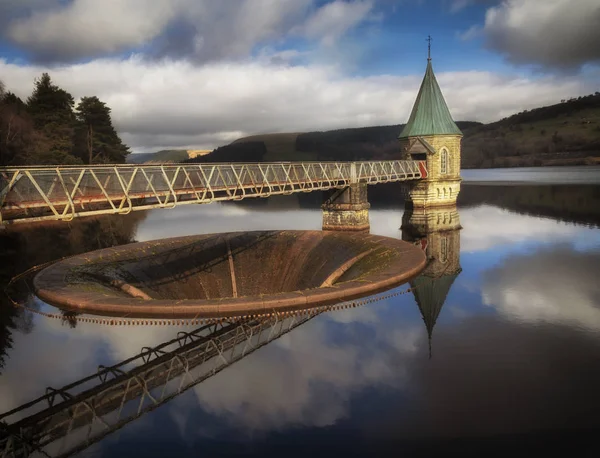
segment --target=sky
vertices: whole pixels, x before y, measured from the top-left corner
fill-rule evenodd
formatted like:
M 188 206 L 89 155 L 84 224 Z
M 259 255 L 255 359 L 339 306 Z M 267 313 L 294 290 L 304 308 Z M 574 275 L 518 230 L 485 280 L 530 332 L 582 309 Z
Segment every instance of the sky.
M 113 121 L 124 142 L 135 152 L 151 152 L 163 149 L 211 149 L 247 135 L 276 132 L 291 132 L 406 123 L 427 63 L 427 36 L 432 35 L 431 57 L 436 76 L 455 120 L 494 121 L 514 113 L 600 90 L 600 0 L 150 0 L 0 0 L 0 78 L 10 90 L 25 99 L 32 91 L 34 79 L 47 71 L 56 83 L 76 97 L 95 95 L 111 106 Z

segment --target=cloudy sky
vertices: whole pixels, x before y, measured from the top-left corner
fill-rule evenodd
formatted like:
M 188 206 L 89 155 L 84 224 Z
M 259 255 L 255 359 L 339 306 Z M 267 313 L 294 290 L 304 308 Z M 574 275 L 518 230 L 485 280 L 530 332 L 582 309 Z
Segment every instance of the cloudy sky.
M 113 109 L 113 120 L 124 140 L 137 153 L 166 148 L 212 148 L 249 134 L 402 123 L 408 118 L 426 63 L 428 33 L 433 37 L 432 56 L 435 70 L 455 120 L 492 121 L 525 109 L 600 90 L 600 2 L 596 0 L 193 0 L 0 0 L 0 77 L 12 91 L 25 98 L 32 91 L 33 79 L 48 70 L 55 82 L 76 96 L 97 95 Z

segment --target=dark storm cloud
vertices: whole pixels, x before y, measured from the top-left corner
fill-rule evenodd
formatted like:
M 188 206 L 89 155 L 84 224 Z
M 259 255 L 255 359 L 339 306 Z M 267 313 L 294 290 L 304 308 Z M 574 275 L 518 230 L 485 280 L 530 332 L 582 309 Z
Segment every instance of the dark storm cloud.
M 577 70 L 586 63 L 600 62 L 600 3 L 596 0 L 544 0 L 511 0 L 491 8 L 487 11 L 485 25 L 483 30 L 487 46 L 491 49 L 501 53 L 511 62 L 518 64 L 530 64 L 547 69 Z

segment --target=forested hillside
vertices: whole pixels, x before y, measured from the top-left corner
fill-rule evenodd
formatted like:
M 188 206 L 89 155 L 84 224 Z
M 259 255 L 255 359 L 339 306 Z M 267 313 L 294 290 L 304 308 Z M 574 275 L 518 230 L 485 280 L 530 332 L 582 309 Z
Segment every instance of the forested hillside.
M 496 122 L 476 127 L 465 132 L 463 143 L 463 167 L 474 168 L 547 165 L 570 165 L 592 163 L 598 163 L 600 156 L 600 91 L 594 94 L 564 101 L 558 104 L 522 112 Z
M 35 80 L 32 94 L 24 102 L 0 82 L 0 165 L 43 164 L 80 164 L 103 163 L 123 163 L 130 149 L 124 145 L 112 124 L 109 107 L 95 96 L 83 97 L 76 106 L 73 96 L 65 90 L 54 84 L 48 74 L 44 73 L 40 78 Z

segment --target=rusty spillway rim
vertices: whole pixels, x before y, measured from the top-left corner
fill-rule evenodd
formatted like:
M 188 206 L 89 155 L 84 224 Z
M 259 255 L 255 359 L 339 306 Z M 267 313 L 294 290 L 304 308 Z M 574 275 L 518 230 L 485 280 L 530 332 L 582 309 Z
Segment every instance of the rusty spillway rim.
M 365 234 L 342 233 L 350 237 L 358 237 L 375 247 L 391 250 L 395 254 L 384 267 L 357 280 L 344 281 L 328 286 L 316 287 L 298 291 L 249 296 L 208 299 L 145 299 L 138 297 L 126 297 L 76 289 L 67 277 L 76 268 L 124 251 L 134 252 L 146 248 L 149 243 L 164 242 L 192 242 L 201 238 L 215 235 L 177 237 L 158 241 L 136 243 L 98 250 L 62 260 L 42 270 L 34 279 L 34 289 L 37 296 L 44 301 L 65 310 L 96 315 L 128 318 L 206 318 L 229 317 L 300 310 L 352 300 L 385 291 L 404 283 L 422 271 L 426 264 L 426 256 L 420 248 L 407 242 L 387 237 Z M 319 231 L 276 231 L 280 233 L 328 233 Z

